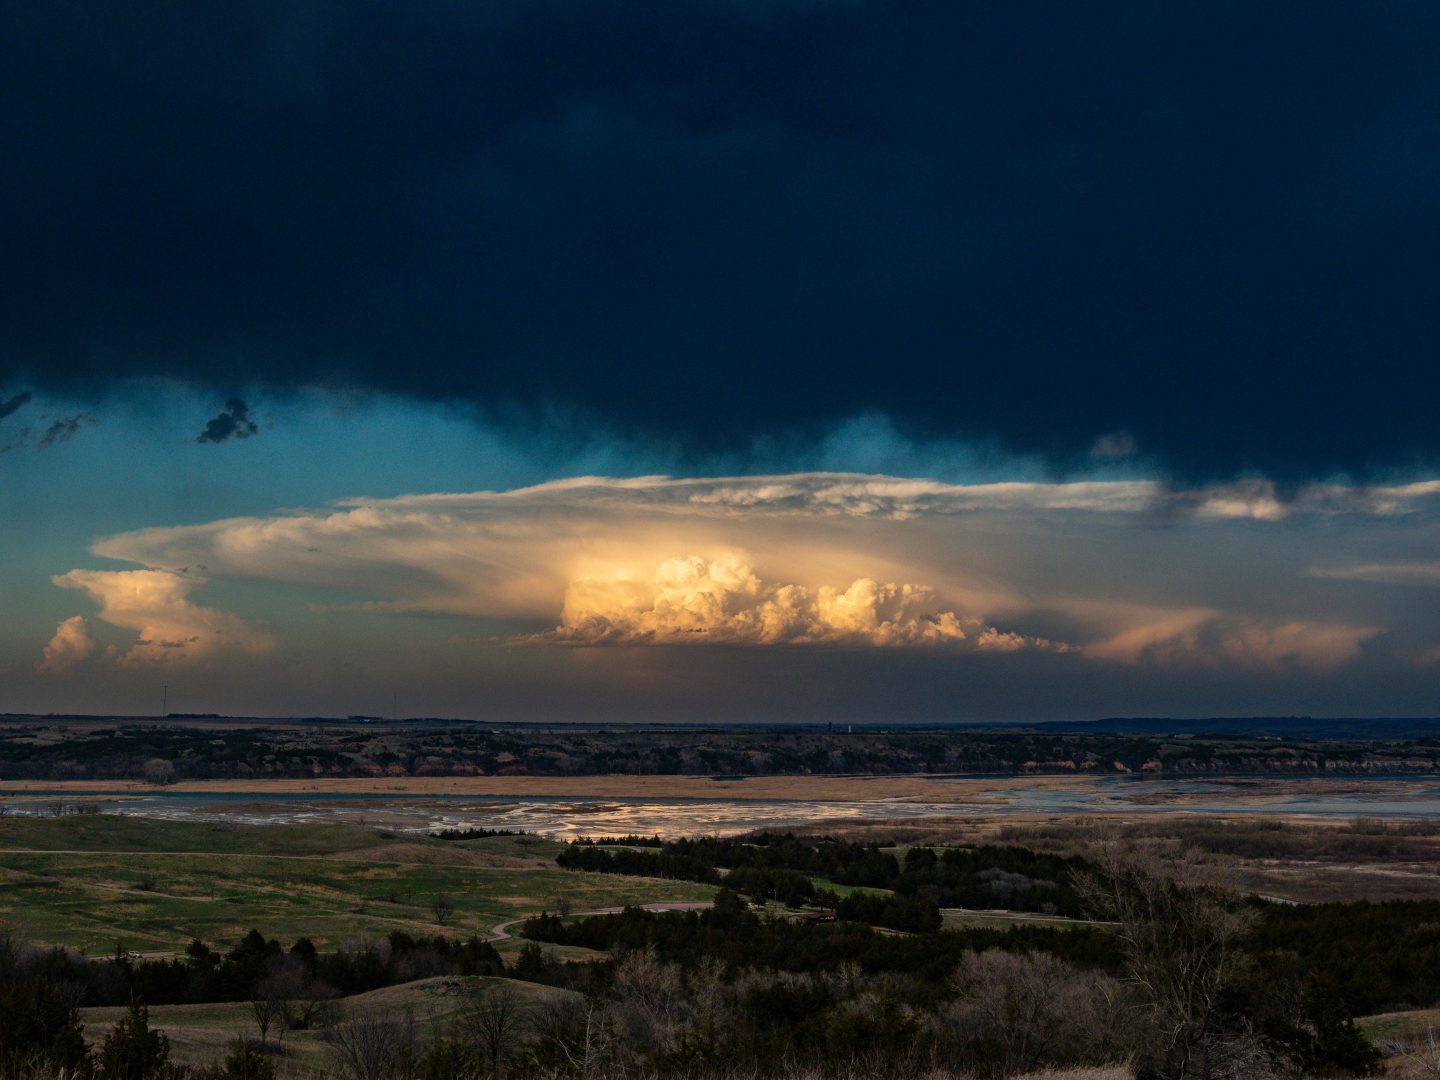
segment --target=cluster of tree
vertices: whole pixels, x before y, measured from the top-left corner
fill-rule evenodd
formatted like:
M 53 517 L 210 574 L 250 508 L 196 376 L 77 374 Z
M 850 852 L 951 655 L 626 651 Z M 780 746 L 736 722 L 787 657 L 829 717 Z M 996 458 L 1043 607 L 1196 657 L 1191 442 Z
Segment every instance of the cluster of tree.
M 1106 975 L 1082 970 L 1043 954 L 965 953 L 939 987 L 918 986 L 912 978 L 892 974 L 868 975 L 851 963 L 828 971 L 798 974 L 752 969 L 730 971 L 712 959 L 690 966 L 663 961 L 653 949 L 628 952 L 607 968 L 604 985 L 582 1001 L 573 998 L 539 1016 L 530 1053 L 537 1065 L 561 1076 L 613 1077 L 818 1076 L 915 1077 L 927 1075 L 1012 1076 L 1029 1069 L 1101 1064 L 1123 1058 L 1133 1045 L 1123 989 Z
M 763 901 L 775 900 L 792 908 L 800 908 L 807 905 L 826 904 L 833 907 L 840 899 L 832 892 L 818 890 L 810 877 L 801 871 L 743 866 L 730 871 L 723 879 L 727 888 L 756 900 Z M 861 918 L 857 921 L 875 921 Z
M 1077 874 L 1090 870 L 1084 859 L 1032 851 L 1020 846 L 983 846 L 975 848 L 910 848 L 902 862 L 876 845 L 762 832 L 748 837 L 684 839 L 638 847 L 573 843 L 556 857 L 560 866 L 584 871 L 651 876 L 718 883 L 757 900 L 775 899 L 795 907 L 813 904 L 835 908 L 843 918 L 908 930 L 939 928 L 939 907 L 1001 908 L 1073 916 L 1083 915 L 1083 901 L 1073 885 Z M 833 892 L 815 885 L 816 878 L 842 885 L 889 890 L 895 897 L 853 894 L 842 900 Z
M 321 953 L 306 937 L 298 940 L 288 949 L 252 929 L 235 947 L 222 955 L 198 940 L 192 942 L 183 957 L 134 959 L 121 952 L 110 958 L 88 958 L 60 948 L 23 949 L 26 967 L 42 985 L 61 986 L 77 1006 L 122 1005 L 134 999 L 153 1005 L 252 1000 L 256 995 L 291 989 L 289 1015 L 313 1016 L 320 1003 L 341 995 L 359 993 L 435 975 L 499 975 L 505 966 L 492 945 L 474 936 L 464 939 L 441 936 L 418 938 L 397 930 L 384 939 L 357 939 L 332 952 Z
M 1097 868 L 1077 881 L 1093 913 L 1112 920 L 1110 932 L 1122 956 L 1126 984 L 1134 996 L 1145 1035 L 1138 1055 L 1138 1080 L 1183 1080 L 1188 1077 L 1311 1076 L 1366 1076 L 1378 1070 L 1381 1056 L 1355 1025 L 1352 1012 L 1325 971 L 1292 964 L 1286 972 L 1276 971 L 1276 955 L 1265 952 L 1254 934 L 1264 910 L 1212 882 L 1207 864 L 1193 852 L 1165 870 L 1137 850 L 1110 846 L 1099 853 Z
M 1208 885 L 1177 882 L 1141 862 L 1115 859 L 1080 886 L 1097 913 L 1113 921 L 1104 930 L 963 930 L 885 938 L 867 927 L 760 919 L 733 895 L 722 891 L 713 912 L 657 913 L 634 910 L 568 925 L 550 916 L 531 921 L 524 931 L 537 939 L 606 948 L 670 971 L 668 989 L 656 1001 L 679 1001 L 693 972 L 728 986 L 751 986 L 758 970 L 769 982 L 753 1015 L 743 994 L 729 998 L 728 1015 L 739 1020 L 735 1065 L 765 1069 L 767 1054 L 793 1061 L 812 1045 L 842 1059 L 847 1048 L 870 1047 L 885 1061 L 927 1062 L 984 1076 L 1006 1076 L 1031 1067 L 1083 1064 L 1108 1055 L 1136 1059 L 1142 1078 L 1369 1075 L 1380 1057 L 1357 1028 L 1343 994 L 1327 973 L 1262 950 L 1253 930 L 1262 917 L 1255 907 Z M 625 1047 L 653 1045 L 657 1072 L 685 1065 L 685 1035 L 646 1039 L 626 1029 Z M 859 980 L 894 991 L 893 1000 L 870 994 L 864 1011 L 835 996 L 833 987 Z M 677 1007 L 685 1022 L 700 1005 Z M 705 1028 L 708 1045 L 716 1045 L 713 1026 Z M 852 1023 L 867 1034 L 852 1042 Z M 744 1059 L 742 1045 L 759 1057 Z
M 62 1077 L 77 1080 L 273 1080 L 275 1070 L 268 1056 L 243 1040 L 237 1041 L 225 1058 L 206 1068 L 185 1070 L 171 1064 L 169 1042 L 162 1033 L 150 1029 L 147 1006 L 133 996 L 125 1014 L 97 1046 L 87 1045 L 78 1011 L 84 989 L 70 980 L 74 972 L 60 950 L 33 949 L 9 938 L 0 938 L 0 1055 L 0 1076 L 16 1080 Z
M 524 830 L 500 829 L 492 829 L 481 827 L 469 827 L 465 828 L 448 828 L 435 831 L 429 834 L 434 838 L 447 841 L 460 841 L 495 837 L 522 836 L 532 835 Z
M 652 877 L 710 883 L 718 883 L 722 876 L 713 864 L 701 857 L 663 849 L 655 850 L 639 850 L 628 848 L 604 848 L 592 845 L 570 844 L 557 855 L 556 863 L 563 868 L 590 872 Z
M 839 900 L 835 910 L 838 918 L 911 933 L 939 932 L 943 924 L 941 913 L 933 900 L 926 897 L 871 893 L 856 891 Z
M 872 848 L 838 842 L 817 842 L 812 846 L 787 836 L 771 848 L 769 835 L 762 835 L 763 847 L 771 857 L 751 858 L 745 844 L 722 840 L 678 841 L 653 849 L 609 848 L 587 845 L 569 845 L 556 859 L 562 867 L 585 871 L 681 879 L 713 884 L 724 883 L 727 889 L 759 901 L 775 900 L 795 909 L 814 905 L 831 909 L 843 919 L 912 932 L 939 929 L 943 918 L 933 896 L 855 893 L 842 897 L 832 890 L 817 888 L 808 871 L 779 866 L 788 851 L 801 864 L 821 863 L 845 879 L 882 882 L 900 874 L 895 858 Z M 833 847 L 860 854 L 854 861 L 815 859 L 817 849 Z M 739 865 L 718 867 L 709 862 L 713 859 L 727 859 Z
M 1085 914 L 1085 902 L 1075 887 L 1076 876 L 1094 871 L 1092 866 L 1079 856 L 1063 857 L 1012 845 L 988 845 L 972 848 L 948 848 L 938 851 L 924 847 L 912 847 L 906 854 L 902 871 L 887 886 L 903 896 L 931 896 L 943 907 L 992 908 L 1080 917 Z
M 1322 973 L 1349 1008 L 1360 1014 L 1433 1006 L 1440 1001 L 1440 903 L 1429 901 L 1398 901 L 1381 903 L 1269 905 L 1253 931 L 1248 945 L 1259 958 L 1271 958 L 1270 968 L 1277 972 L 1293 967 Z
M 851 963 L 867 974 L 908 976 L 931 986 L 944 983 L 964 952 L 997 948 L 1020 952 L 1045 952 L 1088 966 L 1119 970 L 1121 959 L 1112 936 L 1098 929 L 1063 930 L 1042 926 L 1025 926 L 1004 930 L 980 927 L 941 931 L 934 927 L 902 936 L 889 935 L 860 922 L 817 922 L 759 916 L 734 892 L 721 889 L 711 910 L 654 912 L 632 907 L 616 914 L 593 916 L 571 922 L 546 913 L 522 923 L 521 934 L 531 940 L 608 951 L 653 950 L 662 961 L 688 968 L 712 959 L 733 970 L 754 968 L 795 973 L 833 972 L 840 964 Z
M 572 843 L 579 845 L 639 847 L 663 847 L 665 843 L 658 835 L 642 836 L 631 834 L 621 836 L 577 837 Z

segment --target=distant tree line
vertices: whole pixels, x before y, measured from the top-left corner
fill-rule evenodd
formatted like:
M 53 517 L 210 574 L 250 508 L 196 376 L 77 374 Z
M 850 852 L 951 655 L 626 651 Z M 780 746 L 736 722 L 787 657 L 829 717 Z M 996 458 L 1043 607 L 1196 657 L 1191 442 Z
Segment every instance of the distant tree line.
M 161 786 L 178 780 L 343 777 L 506 775 L 564 776 L 610 774 L 705 776 L 740 780 L 751 775 L 990 773 L 1201 775 L 1332 775 L 1338 772 L 1399 775 L 1440 772 L 1440 740 L 1257 738 L 1215 735 L 1189 737 L 1016 730 L 904 730 L 847 734 L 801 729 L 601 730 L 499 729 L 456 726 L 295 724 L 290 726 L 234 728 L 217 740 L 212 728 L 186 727 L 184 721 L 81 728 L 39 718 L 32 723 L 10 722 L 0 729 L 0 780 L 139 779 Z
M 360 993 L 435 975 L 499 975 L 505 966 L 492 945 L 476 937 L 460 938 L 441 935 L 420 939 L 398 930 L 382 939 L 360 939 L 322 954 L 307 938 L 299 938 L 289 949 L 251 929 L 233 949 L 222 954 L 196 939 L 181 958 L 133 958 L 119 951 L 112 957 L 90 958 L 60 948 L 34 949 L 0 937 L 3 947 L 39 984 L 63 986 L 77 1006 L 114 1006 L 138 999 L 149 1005 L 184 1004 L 248 1000 L 263 981 L 277 975 L 297 977 L 305 988 L 321 998 Z
M 432 831 L 429 835 L 434 838 L 446 841 L 459 841 L 500 837 L 523 836 L 532 835 L 524 830 L 502 829 L 493 829 L 481 827 L 472 827 L 460 828 L 456 827 Z

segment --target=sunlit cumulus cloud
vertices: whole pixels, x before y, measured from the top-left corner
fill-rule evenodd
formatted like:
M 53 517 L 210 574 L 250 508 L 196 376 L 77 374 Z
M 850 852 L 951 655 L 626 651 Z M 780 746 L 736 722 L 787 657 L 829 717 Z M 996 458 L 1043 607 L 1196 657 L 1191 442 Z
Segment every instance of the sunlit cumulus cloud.
M 106 657 L 124 666 L 162 666 L 191 664 L 227 652 L 262 654 L 271 649 L 270 639 L 233 614 L 193 604 L 187 595 L 202 582 L 191 576 L 159 570 L 113 571 L 74 570 L 53 579 L 58 586 L 83 592 L 99 606 L 98 618 L 115 627 L 136 633 L 136 638 L 125 650 L 107 650 Z M 65 619 L 45 651 L 41 669 L 56 672 L 85 660 L 95 651 L 83 618 Z
M 62 621 L 51 639 L 44 648 L 41 660 L 36 666 L 40 672 L 57 674 L 67 671 L 86 660 L 96 651 L 96 644 L 90 636 L 86 619 L 82 616 L 73 616 Z
M 516 490 L 349 500 L 325 509 L 139 530 L 100 540 L 94 553 L 145 568 L 131 571 L 76 570 L 55 580 L 98 601 L 100 620 L 139 635 L 120 663 L 152 664 L 263 650 L 269 639 L 233 615 L 193 604 L 194 568 L 234 589 L 252 583 L 294 589 L 313 619 L 343 619 L 350 612 L 460 617 L 488 623 L 469 642 L 569 646 L 727 646 L 907 649 L 977 654 L 1073 654 L 1065 663 L 1328 673 L 1381 646 L 1412 658 L 1438 644 L 1422 624 L 1397 632 L 1377 608 L 1340 595 L 1312 567 L 1357 565 L 1354 542 L 1413 544 L 1436 529 L 1440 483 L 1377 486 L 1315 485 L 1282 495 L 1263 480 L 1176 492 L 1146 480 L 964 484 L 861 474 L 809 473 L 760 477 L 569 479 Z
M 666 560 L 649 579 L 618 575 L 586 578 L 572 583 L 567 591 L 562 623 L 553 633 L 538 635 L 532 640 L 588 644 L 680 644 L 787 645 L 820 644 L 883 646 L 970 646 L 1011 651 L 1029 646 L 1058 647 L 1051 643 L 981 625 L 979 619 L 944 610 L 934 590 L 924 585 L 883 583 L 867 578 L 857 579 L 844 588 L 762 582 L 745 554 L 736 552 L 711 560 L 696 556 Z

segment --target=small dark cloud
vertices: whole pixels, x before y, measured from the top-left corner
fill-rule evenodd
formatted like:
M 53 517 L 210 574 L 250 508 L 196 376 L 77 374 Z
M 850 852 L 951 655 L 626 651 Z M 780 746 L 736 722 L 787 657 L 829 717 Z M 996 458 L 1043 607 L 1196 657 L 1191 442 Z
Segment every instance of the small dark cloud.
M 16 395 L 5 401 L 0 401 L 0 419 L 6 418 L 28 403 L 32 400 L 32 394 L 27 391 Z
M 233 397 L 227 400 L 224 410 L 217 416 L 209 420 L 196 441 L 200 443 L 221 443 L 232 438 L 245 439 L 257 434 L 259 430 L 258 425 L 252 416 L 248 405 L 239 397 Z
M 93 425 L 99 421 L 93 414 L 82 412 L 71 416 L 57 418 L 42 434 L 39 441 L 40 448 L 47 448 L 59 443 L 67 442 L 74 438 L 84 427 Z

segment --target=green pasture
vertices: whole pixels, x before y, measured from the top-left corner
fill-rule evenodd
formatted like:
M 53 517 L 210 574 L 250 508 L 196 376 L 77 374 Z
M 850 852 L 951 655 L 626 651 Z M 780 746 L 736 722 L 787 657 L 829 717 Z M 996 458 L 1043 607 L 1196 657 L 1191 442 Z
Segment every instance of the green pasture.
M 891 894 L 891 890 L 873 887 L 842 884 L 823 877 L 812 877 L 811 881 L 816 889 L 832 892 L 842 897 L 857 893 L 885 896 Z
M 143 952 L 177 952 L 196 936 L 216 946 L 232 944 L 253 927 L 285 942 L 307 935 L 322 949 L 362 935 L 383 935 L 397 929 L 416 935 L 487 933 L 497 924 L 555 907 L 561 897 L 576 911 L 635 903 L 708 899 L 715 889 L 700 884 L 565 871 L 553 865 L 550 844 L 525 837 L 498 837 L 456 843 L 336 825 L 234 827 L 95 816 L 0 820 L 0 930 L 34 943 L 68 945 L 93 954 L 122 949 Z M 434 910 L 440 896 L 453 908 L 445 914 Z

